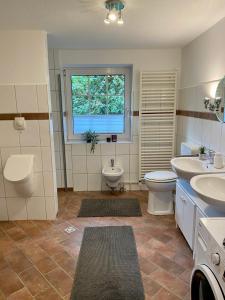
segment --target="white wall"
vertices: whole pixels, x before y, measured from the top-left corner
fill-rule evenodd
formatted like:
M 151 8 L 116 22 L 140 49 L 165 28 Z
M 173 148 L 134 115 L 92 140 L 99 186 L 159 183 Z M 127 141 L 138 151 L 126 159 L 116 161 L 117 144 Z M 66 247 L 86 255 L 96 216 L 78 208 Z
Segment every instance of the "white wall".
M 48 71 L 46 68 L 48 61 L 48 57 L 46 56 L 47 46 L 46 33 L 39 31 L 0 31 L 0 64 L 1 68 L 0 73 L 0 80 L 1 84 L 12 84 L 16 83 L 19 84 L 40 84 L 47 83 L 49 76 Z
M 139 79 L 140 71 L 149 70 L 180 70 L 180 49 L 169 49 L 159 50 L 155 49 L 141 50 L 72 50 L 60 49 L 58 50 L 50 50 L 50 71 L 51 85 L 54 126 L 54 133 L 56 149 L 56 162 L 58 186 L 63 186 L 63 174 L 62 147 L 61 128 L 59 120 L 60 116 L 60 108 L 58 98 L 58 89 L 56 77 L 62 67 L 69 65 L 100 64 L 132 64 L 134 77 L 133 84 L 134 99 L 133 100 L 133 110 L 136 111 L 139 107 Z M 69 186 L 73 187 L 75 191 L 88 190 L 97 190 L 106 189 L 101 173 L 103 166 L 112 158 L 121 163 L 125 170 L 124 178 L 123 179 L 126 184 L 126 189 L 139 189 L 138 180 L 138 149 L 139 151 L 138 136 L 139 132 L 138 127 L 138 117 L 134 117 L 133 122 L 132 143 L 116 143 L 98 145 L 96 150 L 95 155 L 90 154 L 90 148 L 85 144 L 66 145 L 67 171 L 67 175 Z
M 168 70 L 180 70 L 180 49 L 167 49 L 163 50 L 159 49 L 137 50 L 133 49 L 123 49 L 121 50 L 59 50 L 59 60 L 60 66 L 64 66 L 74 64 L 132 64 L 133 66 L 134 81 L 133 83 L 134 101 L 133 106 L 134 110 L 138 110 L 139 96 L 139 77 L 140 71 L 149 70 L 147 71 Z
M 182 50 L 182 66 L 181 87 L 183 88 L 220 79 L 225 75 L 225 37 L 225 17 L 222 20 L 206 32 L 201 35 L 185 47 Z
M 53 132 L 51 128 L 50 120 L 38 120 L 38 118 L 33 120 L 26 120 L 26 129 L 20 133 L 14 129 L 12 120 L 4 121 L 0 119 L 0 220 L 47 219 L 54 219 L 56 215 L 58 207 L 56 188 L 55 163 L 54 153 Z M 45 32 L 29 31 L 6 31 L 0 33 L 1 46 L 0 47 L 0 114 L 23 113 L 51 113 L 51 108 L 48 68 L 47 43 L 47 37 Z M 33 154 L 35 158 L 34 161 L 34 174 L 35 188 L 34 193 L 31 198 L 23 198 L 13 188 L 12 184 L 6 181 L 3 176 L 4 166 L 10 154 Z
M 215 96 L 215 92 L 218 82 L 225 74 L 225 34 L 225 18 L 182 49 L 181 76 L 181 87 L 179 95 L 179 101 L 178 106 L 180 110 L 205 111 L 203 103 L 204 96 Z M 177 128 L 177 151 L 179 154 L 180 143 L 184 141 L 206 146 L 208 148 L 225 153 L 225 124 L 222 124 L 216 121 L 204 120 L 189 117 L 179 116 L 177 118 L 178 125 Z

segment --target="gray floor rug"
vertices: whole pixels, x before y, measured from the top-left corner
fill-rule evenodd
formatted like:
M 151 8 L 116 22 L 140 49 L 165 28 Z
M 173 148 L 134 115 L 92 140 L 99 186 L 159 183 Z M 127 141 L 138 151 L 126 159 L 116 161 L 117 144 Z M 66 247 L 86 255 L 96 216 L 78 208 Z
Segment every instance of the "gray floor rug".
M 107 226 L 105 227 L 89 227 L 85 228 L 76 271 L 74 283 L 72 289 L 70 300 L 144 300 L 144 291 L 139 266 L 135 240 L 132 227 L 128 226 Z
M 82 201 L 80 210 L 78 214 L 78 217 L 94 217 L 115 216 L 124 216 L 129 217 L 142 216 L 140 205 L 138 199 L 135 199 L 120 198 L 116 199 L 83 199 Z

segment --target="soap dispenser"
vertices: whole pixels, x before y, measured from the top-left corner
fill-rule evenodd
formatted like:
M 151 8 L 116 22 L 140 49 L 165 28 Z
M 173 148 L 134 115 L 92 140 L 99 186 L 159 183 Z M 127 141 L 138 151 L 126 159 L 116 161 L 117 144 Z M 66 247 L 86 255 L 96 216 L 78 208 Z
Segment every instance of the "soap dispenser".
M 221 169 L 219 168 L 223 168 L 223 157 L 222 153 L 219 153 L 219 152 L 215 154 L 214 159 L 214 168 Z

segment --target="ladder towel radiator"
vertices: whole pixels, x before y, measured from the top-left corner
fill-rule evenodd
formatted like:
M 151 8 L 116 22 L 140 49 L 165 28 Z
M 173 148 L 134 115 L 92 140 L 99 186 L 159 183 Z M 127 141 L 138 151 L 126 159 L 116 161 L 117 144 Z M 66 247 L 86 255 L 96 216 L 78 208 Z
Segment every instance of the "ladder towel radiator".
M 170 169 L 170 159 L 174 156 L 175 144 L 175 131 L 176 109 L 177 71 L 151 72 L 146 72 L 140 72 L 140 96 L 139 119 L 139 181 L 143 180 L 145 174 L 155 170 L 166 170 Z

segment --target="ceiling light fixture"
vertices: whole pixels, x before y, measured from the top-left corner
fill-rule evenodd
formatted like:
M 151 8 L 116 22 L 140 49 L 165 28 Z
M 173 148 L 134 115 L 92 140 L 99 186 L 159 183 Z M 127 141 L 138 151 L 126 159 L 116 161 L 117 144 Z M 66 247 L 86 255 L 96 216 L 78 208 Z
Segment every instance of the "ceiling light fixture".
M 105 19 L 104 20 L 105 25 L 106 24 L 110 24 L 109 13 L 108 12 Z
M 119 15 L 117 23 L 120 25 L 123 25 L 124 23 L 122 16 L 122 14 L 120 10 Z
M 104 19 L 105 24 L 108 24 L 113 23 L 117 21 L 117 24 L 121 25 L 125 23 L 124 22 L 122 16 L 122 11 L 124 8 L 124 2 L 121 0 L 107 0 L 105 3 L 105 7 L 108 11 L 105 20 Z

